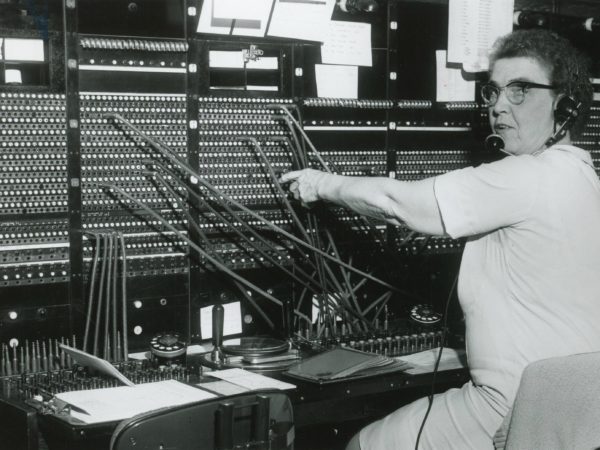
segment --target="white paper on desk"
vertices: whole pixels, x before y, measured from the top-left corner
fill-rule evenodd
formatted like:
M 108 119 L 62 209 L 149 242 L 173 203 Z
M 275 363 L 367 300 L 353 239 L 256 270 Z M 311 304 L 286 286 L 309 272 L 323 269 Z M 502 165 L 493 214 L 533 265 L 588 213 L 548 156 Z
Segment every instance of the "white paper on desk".
M 97 423 L 122 420 L 149 411 L 197 402 L 216 397 L 213 393 L 187 385 L 175 380 L 168 380 L 137 385 L 69 392 L 57 394 L 56 398 L 87 412 L 87 414 L 71 409 L 71 416 L 87 423 Z
M 439 347 L 429 350 L 394 358 L 408 363 L 412 367 L 405 370 L 406 373 L 413 374 L 428 373 L 433 371 L 439 352 Z M 467 367 L 466 354 L 464 350 L 448 348 L 444 347 L 438 368 L 438 371 L 457 369 Z
M 317 96 L 331 98 L 358 98 L 358 66 L 334 65 L 326 65 L 316 64 L 315 69 L 317 89 Z
M 436 102 L 467 101 L 475 101 L 475 80 L 465 80 L 460 68 L 455 68 L 447 67 L 445 50 L 436 50 Z
M 260 20 L 252 19 L 239 19 L 223 18 L 215 16 L 214 5 L 217 0 L 205 0 L 203 3 L 197 28 L 197 33 L 204 33 L 226 35 L 238 35 L 260 37 L 264 37 L 270 12 L 270 7 L 264 12 L 263 16 Z
M 471 72 L 486 71 L 489 66 L 489 52 L 492 45 L 497 38 L 512 31 L 514 4 L 514 0 L 449 0 L 448 48 L 448 62 L 462 63 L 465 70 Z
M 214 17 L 226 19 L 263 20 L 267 20 L 274 0 L 214 0 L 213 5 L 213 13 Z
M 109 362 L 83 351 L 63 344 L 59 344 L 59 347 L 64 351 L 75 361 L 80 365 L 86 367 L 90 367 L 103 373 L 106 375 L 114 377 L 123 383 L 128 386 L 134 386 L 134 384 L 120 372 Z
M 244 393 L 249 391 L 250 389 L 222 380 L 217 381 L 207 382 L 198 384 L 197 386 L 212 392 L 225 396 L 229 396 Z M 211 375 L 208 372 L 207 375 Z
M 271 22 L 267 34 L 273 36 L 323 42 L 328 31 L 328 27 L 336 0 L 275 0 Z
M 278 389 L 282 390 L 293 389 L 297 386 L 284 382 L 239 368 L 234 368 L 232 369 L 221 370 L 208 373 L 210 376 L 224 380 L 237 385 L 251 390 L 266 389 Z
M 362 66 L 372 66 L 371 33 L 371 25 L 368 23 L 364 23 L 340 21 L 330 21 L 328 31 L 321 49 L 321 59 L 323 64 L 342 64 Z

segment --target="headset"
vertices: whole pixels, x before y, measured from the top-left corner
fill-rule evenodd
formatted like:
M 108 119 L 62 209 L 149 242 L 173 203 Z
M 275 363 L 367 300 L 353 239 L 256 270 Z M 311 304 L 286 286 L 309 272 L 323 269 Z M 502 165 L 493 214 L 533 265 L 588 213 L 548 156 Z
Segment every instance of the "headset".
M 579 116 L 579 109 L 582 103 L 575 98 L 571 93 L 562 97 L 558 102 L 554 111 L 554 117 L 555 125 L 560 124 L 551 137 L 546 141 L 545 145 L 549 147 L 564 137 L 572 125 L 574 120 Z
M 549 147 L 564 137 L 573 124 L 573 122 L 579 115 L 579 109 L 581 106 L 582 102 L 578 100 L 572 90 L 572 86 L 579 80 L 579 68 L 576 64 L 575 72 L 571 72 L 571 67 L 567 66 L 569 82 L 567 94 L 560 98 L 554 111 L 554 116 L 555 130 L 552 136 L 545 143 L 546 147 Z M 555 127 L 559 124 L 558 128 Z

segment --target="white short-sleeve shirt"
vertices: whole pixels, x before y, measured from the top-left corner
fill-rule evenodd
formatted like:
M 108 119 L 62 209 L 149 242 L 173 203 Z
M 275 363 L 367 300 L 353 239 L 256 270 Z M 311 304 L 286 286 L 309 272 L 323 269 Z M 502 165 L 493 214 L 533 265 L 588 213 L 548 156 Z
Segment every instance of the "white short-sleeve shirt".
M 493 163 L 446 173 L 435 179 L 435 193 L 446 232 L 453 237 L 468 237 L 461 263 L 458 292 L 466 323 L 466 337 L 469 365 L 473 382 L 497 392 L 497 400 L 505 406 L 512 404 L 524 367 L 530 362 L 548 357 L 600 350 L 600 184 L 588 152 L 570 145 L 556 145 L 538 155 L 510 156 Z

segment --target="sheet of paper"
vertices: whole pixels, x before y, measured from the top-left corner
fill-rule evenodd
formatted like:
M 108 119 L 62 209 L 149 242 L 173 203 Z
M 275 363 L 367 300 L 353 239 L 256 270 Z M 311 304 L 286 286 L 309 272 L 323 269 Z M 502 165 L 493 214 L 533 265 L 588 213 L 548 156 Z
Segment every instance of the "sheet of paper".
M 317 91 L 318 97 L 337 98 L 358 98 L 358 66 L 332 65 L 315 64 Z
M 263 15 L 262 19 L 258 20 L 254 19 L 235 19 L 216 17 L 214 11 L 214 5 L 217 0 L 205 0 L 203 3 L 197 28 L 197 33 L 204 33 L 226 35 L 238 35 L 258 37 L 264 37 L 270 12 L 270 6 Z
M 38 39 L 5 38 L 4 44 L 5 60 L 31 61 L 44 61 L 44 45 L 43 40 Z
M 209 50 L 209 68 L 244 68 L 244 63 L 242 51 L 223 51 Z
M 5 76 L 5 83 L 10 84 L 8 83 L 21 84 L 22 82 L 22 77 L 21 70 L 17 69 L 6 69 L 4 74 Z
M 241 19 L 236 20 L 233 28 L 232 35 L 248 36 L 259 37 L 264 37 L 268 23 L 268 14 L 265 19 L 260 21 L 240 20 Z
M 462 63 L 465 70 L 471 72 L 486 71 L 489 66 L 489 52 L 492 45 L 497 38 L 512 31 L 512 21 L 514 9 L 514 0 L 449 0 L 448 48 L 448 62 Z
M 242 329 L 241 302 L 230 302 L 222 305 L 224 309 L 223 336 L 229 336 L 235 334 L 241 334 Z M 208 306 L 200 308 L 200 322 L 201 338 L 204 340 L 212 338 L 212 314 L 213 306 Z
M 208 373 L 210 376 L 224 380 L 250 390 L 267 389 L 278 389 L 282 390 L 293 389 L 297 386 L 284 382 L 239 368 L 235 368 L 233 369 L 220 370 Z
M 220 381 L 209 382 L 198 384 L 201 388 L 224 396 L 228 396 L 248 392 L 250 389 L 222 380 L 218 380 Z
M 71 410 L 72 416 L 86 423 L 96 423 L 121 420 L 146 412 L 163 408 L 192 403 L 217 397 L 215 394 L 174 380 L 167 380 L 160 382 L 110 388 L 69 392 L 57 394 L 57 398 L 86 412 Z
M 198 344 L 187 345 L 186 354 L 189 355 L 201 354 L 209 352 L 213 350 L 213 345 L 210 343 L 206 343 L 202 345 Z
M 227 35 L 231 34 L 233 22 L 233 19 L 220 19 L 213 16 L 213 0 L 204 0 L 202 6 L 197 28 L 198 33 L 218 34 Z
M 243 51 L 224 51 L 210 50 L 209 55 L 209 68 L 236 68 L 243 69 L 245 66 L 247 69 L 262 70 L 277 70 L 279 66 L 278 65 L 278 57 L 260 57 L 255 60 L 244 61 Z
M 467 101 L 475 101 L 475 80 L 465 80 L 462 72 L 460 68 L 455 68 L 447 67 L 445 50 L 436 50 L 436 102 Z
M 64 351 L 75 361 L 81 366 L 88 367 L 95 369 L 106 375 L 114 377 L 123 383 L 128 386 L 134 386 L 134 384 L 113 366 L 110 362 L 87 353 L 83 351 L 63 344 L 59 344 L 60 348 Z
M 342 64 L 362 66 L 372 66 L 371 33 L 371 25 L 368 23 L 364 23 L 340 21 L 330 21 L 329 28 L 321 48 L 321 55 L 322 63 L 327 64 Z
M 433 371 L 439 352 L 439 347 L 421 352 L 395 358 L 408 363 L 412 367 L 406 370 L 406 373 L 413 374 L 428 373 Z M 459 350 L 445 347 L 442 352 L 442 356 L 438 368 L 439 371 L 456 369 L 467 367 L 466 354 L 464 350 Z
M 275 0 L 275 3 L 270 25 L 267 34 L 273 36 L 323 42 L 328 31 L 328 24 L 331 18 L 333 10 L 336 0 Z
M 251 60 L 247 61 L 246 66 L 247 69 L 262 70 L 277 70 L 279 66 L 278 65 L 278 57 L 260 57 L 256 60 Z
M 214 17 L 226 19 L 261 20 L 267 20 L 274 0 L 214 0 L 213 5 L 213 13 Z

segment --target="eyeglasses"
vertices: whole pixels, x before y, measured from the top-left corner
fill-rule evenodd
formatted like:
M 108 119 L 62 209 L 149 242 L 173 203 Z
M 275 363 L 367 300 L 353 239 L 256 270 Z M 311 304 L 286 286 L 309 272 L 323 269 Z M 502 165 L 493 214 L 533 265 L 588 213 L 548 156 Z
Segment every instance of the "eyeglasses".
M 523 81 L 512 81 L 502 88 L 492 83 L 487 83 L 482 86 L 480 91 L 482 98 L 487 105 L 488 106 L 494 106 L 498 100 L 500 94 L 504 89 L 506 92 L 506 96 L 510 103 L 517 105 L 522 104 L 528 91 L 533 88 L 544 89 L 554 89 L 555 86 Z

